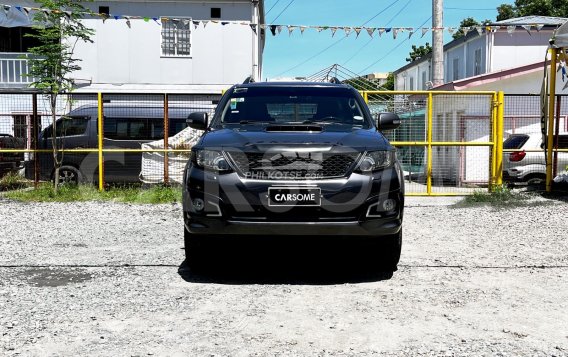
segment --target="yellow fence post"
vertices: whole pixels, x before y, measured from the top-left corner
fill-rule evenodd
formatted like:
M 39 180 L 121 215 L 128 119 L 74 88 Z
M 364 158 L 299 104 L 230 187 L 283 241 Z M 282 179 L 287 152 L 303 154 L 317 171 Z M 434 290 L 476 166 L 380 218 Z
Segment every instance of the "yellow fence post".
M 427 157 L 427 194 L 430 195 L 432 194 L 432 142 L 433 118 L 433 96 L 432 92 L 428 92 L 427 115 L 427 144 L 428 142 L 427 148 L 428 152 Z
M 491 142 L 493 143 L 491 148 L 490 167 L 491 172 L 490 177 L 488 184 L 488 188 L 489 192 L 493 192 L 493 188 L 497 181 L 497 169 L 496 171 L 497 163 L 496 159 L 497 155 L 497 147 L 496 142 L 497 134 L 497 130 L 498 126 L 497 123 L 498 99 L 498 94 L 499 93 L 495 92 L 492 97 L 491 112 Z
M 103 192 L 104 188 L 104 172 L 103 149 L 103 100 L 102 93 L 98 93 L 98 163 L 99 185 L 99 191 Z
M 500 91 L 498 94 L 497 121 L 497 127 L 495 139 L 496 155 L 495 159 L 496 161 L 496 185 L 503 185 L 503 155 L 504 121 L 504 111 L 505 107 L 504 96 L 504 92 Z
M 553 47 L 551 50 L 550 75 L 549 96 L 549 110 L 547 128 L 547 139 L 546 146 L 547 144 L 546 163 L 546 192 L 552 192 L 552 182 L 553 178 L 552 175 L 553 169 L 552 165 L 553 155 L 553 145 L 554 127 L 555 113 L 556 79 L 557 55 L 557 49 Z
M 368 92 L 366 91 L 363 92 L 363 97 L 365 101 L 366 104 L 367 102 L 367 105 L 369 101 L 368 96 Z

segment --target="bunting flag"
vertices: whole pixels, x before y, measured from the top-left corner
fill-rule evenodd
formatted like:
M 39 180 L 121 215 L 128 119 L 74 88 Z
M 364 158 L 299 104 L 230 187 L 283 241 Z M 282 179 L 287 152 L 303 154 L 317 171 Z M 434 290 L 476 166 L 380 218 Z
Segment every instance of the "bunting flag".
M 352 29 L 356 32 L 356 38 L 358 38 L 360 33 L 362 29 L 361 27 L 356 27 Z
M 288 30 L 289 36 L 291 36 L 292 32 L 297 28 L 294 26 L 287 26 Z
M 286 24 L 255 24 L 249 21 L 201 20 L 184 18 L 166 17 L 153 17 L 117 14 L 87 13 L 76 13 L 66 10 L 53 10 L 49 9 L 16 5 L 0 4 L 0 6 L 5 16 L 8 16 L 10 11 L 18 11 L 29 17 L 35 12 L 43 13 L 44 17 L 48 18 L 51 13 L 58 14 L 63 14 L 67 19 L 78 18 L 85 15 L 99 17 L 104 23 L 108 19 L 113 19 L 117 20 L 124 19 L 127 26 L 131 29 L 133 20 L 139 20 L 149 23 L 151 18 L 159 27 L 163 21 L 173 21 L 178 27 L 182 24 L 186 26 L 193 24 L 196 31 L 201 23 L 205 29 L 208 23 L 219 24 L 223 26 L 236 25 L 246 26 L 250 28 L 253 33 L 258 35 L 258 29 L 269 29 L 273 36 L 280 35 L 284 26 L 287 30 L 290 37 L 294 31 L 299 28 L 302 35 L 305 33 L 306 29 L 311 29 L 315 30 L 319 33 L 329 29 L 333 38 L 338 30 L 343 30 L 347 38 L 353 30 L 356 34 L 355 38 L 359 37 L 361 31 L 366 31 L 372 39 L 376 31 L 381 38 L 383 33 L 388 33 L 392 31 L 393 37 L 395 40 L 400 32 L 408 32 L 408 38 L 411 38 L 415 32 L 420 31 L 422 39 L 429 31 L 448 31 L 451 35 L 460 30 L 466 35 L 470 32 L 476 30 L 480 36 L 485 31 L 490 32 L 494 32 L 502 30 L 513 36 L 517 28 L 523 28 L 531 37 L 533 29 L 539 32 L 547 25 L 539 23 L 519 25 L 491 25 L 489 24 L 477 26 L 457 27 L 440 27 L 436 28 L 432 27 L 415 28 L 407 27 L 380 27 L 382 28 L 359 26 L 355 27 L 347 26 L 314 26 Z

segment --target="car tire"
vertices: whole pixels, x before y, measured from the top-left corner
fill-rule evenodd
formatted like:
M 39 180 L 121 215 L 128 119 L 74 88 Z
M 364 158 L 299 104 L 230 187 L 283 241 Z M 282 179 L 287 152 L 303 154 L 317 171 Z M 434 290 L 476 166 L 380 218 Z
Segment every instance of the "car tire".
M 195 272 L 199 271 L 203 268 L 204 258 L 203 256 L 204 252 L 204 243 L 202 237 L 198 235 L 190 233 L 184 226 L 184 238 L 185 262 L 187 267 L 190 271 Z
M 541 186 L 545 184 L 546 180 L 546 175 L 538 174 L 530 174 L 532 175 L 528 175 L 525 179 L 527 183 L 527 185 L 532 186 Z
M 382 238 L 381 251 L 381 268 L 387 271 L 393 271 L 393 272 L 397 270 L 397 266 L 400 260 L 401 253 L 402 247 L 402 228 L 398 233 L 388 236 Z
M 59 184 L 70 184 L 77 185 L 82 182 L 82 174 L 76 167 L 64 165 L 59 168 Z M 55 181 L 55 170 L 52 176 L 52 180 Z

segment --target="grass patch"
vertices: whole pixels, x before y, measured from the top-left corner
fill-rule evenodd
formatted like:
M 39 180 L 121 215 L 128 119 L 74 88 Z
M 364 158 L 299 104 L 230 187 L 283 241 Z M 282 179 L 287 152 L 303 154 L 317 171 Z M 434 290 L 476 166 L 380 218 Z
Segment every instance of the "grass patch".
M 27 202 L 73 202 L 96 201 L 107 201 L 140 204 L 155 204 L 181 202 L 181 188 L 158 185 L 147 188 L 143 188 L 139 186 L 112 187 L 102 192 L 93 186 L 87 185 L 61 185 L 56 194 L 51 184 L 40 184 L 36 190 L 18 191 L 7 193 L 5 197 L 15 200 Z
M 485 205 L 497 207 L 516 207 L 529 204 L 529 200 L 531 199 L 531 195 L 512 190 L 505 186 L 500 186 L 495 188 L 493 192 L 479 191 L 475 191 L 473 195 L 467 196 L 461 201 L 455 204 L 454 207 L 459 208 Z
M 0 191 L 10 191 L 25 188 L 29 186 L 29 181 L 27 180 L 16 172 L 9 172 L 0 178 Z

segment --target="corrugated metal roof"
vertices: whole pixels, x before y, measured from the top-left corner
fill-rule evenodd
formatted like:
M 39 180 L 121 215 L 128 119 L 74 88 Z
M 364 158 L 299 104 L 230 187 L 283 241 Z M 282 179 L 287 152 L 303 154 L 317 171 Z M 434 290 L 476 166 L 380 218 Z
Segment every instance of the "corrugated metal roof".
M 557 25 L 561 25 L 568 21 L 568 18 L 553 17 L 543 16 L 527 16 L 523 17 L 515 18 L 504 20 L 498 21 L 493 24 L 498 25 L 525 25 L 534 24 L 553 25 L 553 26 Z

